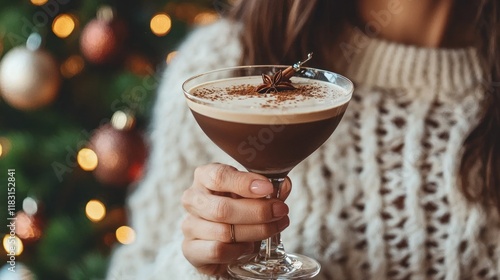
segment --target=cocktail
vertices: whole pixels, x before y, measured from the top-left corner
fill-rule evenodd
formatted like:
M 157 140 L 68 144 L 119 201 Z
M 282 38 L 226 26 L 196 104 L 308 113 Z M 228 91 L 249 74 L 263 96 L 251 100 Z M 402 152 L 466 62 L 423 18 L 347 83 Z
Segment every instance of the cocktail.
M 189 108 L 201 128 L 212 141 L 249 171 L 264 175 L 272 182 L 275 192 L 267 198 L 279 198 L 280 188 L 288 173 L 299 163 L 312 153 L 328 139 L 339 123 L 347 107 L 353 92 L 353 83 L 346 78 L 338 74 L 327 71 L 302 67 L 303 62 L 299 62 L 293 66 L 246 66 L 216 70 L 190 78 L 182 85 Z M 315 276 L 320 270 L 320 264 L 313 259 L 303 255 L 286 253 L 279 234 L 262 242 L 260 251 L 257 255 L 243 257 L 238 262 L 228 266 L 228 272 L 234 277 L 240 279 L 285 279 L 308 278 Z

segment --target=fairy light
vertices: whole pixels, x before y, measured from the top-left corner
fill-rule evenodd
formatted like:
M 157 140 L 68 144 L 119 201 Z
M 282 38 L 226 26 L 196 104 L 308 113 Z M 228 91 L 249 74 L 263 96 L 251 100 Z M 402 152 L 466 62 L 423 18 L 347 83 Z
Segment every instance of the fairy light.
M 131 115 L 126 113 L 126 112 L 118 110 L 113 115 L 111 121 L 112 126 L 117 129 L 120 130 L 128 130 L 132 128 L 135 124 L 135 120 Z
M 37 224 L 34 216 L 28 215 L 26 212 L 20 211 L 16 213 L 16 228 L 15 233 L 16 231 L 17 236 L 25 240 L 37 240 L 41 237 L 42 233 L 40 228 Z
M 131 228 L 127 226 L 122 226 L 118 228 L 115 233 L 116 234 L 116 238 L 118 241 L 119 242 L 123 244 L 130 244 L 134 242 L 135 240 L 135 231 Z
M 194 19 L 194 23 L 198 25 L 206 25 L 214 22 L 220 18 L 216 12 L 201 12 L 197 14 Z
M 7 138 L 3 137 L 0 137 L 0 157 L 5 156 L 9 151 L 11 147 L 11 143 L 10 142 Z
M 171 62 L 178 53 L 177 51 L 173 51 L 169 53 L 166 58 L 166 63 L 168 64 L 172 63 Z
M 86 204 L 85 211 L 87 218 L 93 222 L 98 222 L 102 220 L 105 217 L 106 213 L 106 208 L 104 204 L 101 201 L 97 200 L 91 200 Z
M 20 238 L 15 235 L 6 234 L 3 239 L 3 245 L 4 249 L 7 253 L 8 254 L 14 253 L 15 257 L 21 255 L 24 249 L 24 247 L 23 243 Z
M 73 55 L 69 57 L 61 64 L 61 74 L 66 78 L 70 78 L 75 76 L 80 73 L 83 69 L 85 65 L 84 59 L 81 56 L 77 55 Z
M 83 148 L 78 152 L 77 157 L 77 161 L 81 168 L 86 171 L 91 171 L 95 169 L 97 167 L 98 163 L 98 159 L 96 153 L 92 150 L 88 148 Z
M 54 20 L 52 25 L 52 29 L 55 35 L 59 37 L 60 38 L 65 38 L 72 34 L 75 28 L 76 24 L 75 20 L 72 15 L 66 14 L 59 14 Z
M 23 200 L 22 207 L 24 212 L 28 215 L 35 215 L 38 211 L 38 204 L 36 200 L 31 197 L 27 197 Z
M 45 4 L 49 1 L 47 0 L 31 0 L 31 2 L 33 5 L 40 6 Z
M 116 11 L 112 7 L 107 5 L 104 5 L 100 7 L 97 12 L 97 19 L 102 20 L 106 22 L 110 22 L 114 19 L 116 15 Z
M 153 33 L 158 36 L 164 36 L 169 33 L 170 30 L 172 25 L 171 19 L 169 15 L 165 13 L 159 13 L 152 17 L 151 21 L 150 22 L 150 27 Z

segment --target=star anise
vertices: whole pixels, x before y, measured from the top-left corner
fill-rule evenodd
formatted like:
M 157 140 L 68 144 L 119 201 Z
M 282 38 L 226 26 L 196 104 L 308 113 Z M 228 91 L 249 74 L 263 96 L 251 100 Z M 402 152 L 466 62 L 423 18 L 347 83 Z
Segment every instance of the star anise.
M 291 83 L 289 79 L 283 76 L 282 70 L 278 70 L 275 74 L 271 76 L 271 75 L 262 74 L 263 84 L 258 86 L 256 89 L 256 92 L 261 93 L 266 93 L 283 91 L 296 89 Z

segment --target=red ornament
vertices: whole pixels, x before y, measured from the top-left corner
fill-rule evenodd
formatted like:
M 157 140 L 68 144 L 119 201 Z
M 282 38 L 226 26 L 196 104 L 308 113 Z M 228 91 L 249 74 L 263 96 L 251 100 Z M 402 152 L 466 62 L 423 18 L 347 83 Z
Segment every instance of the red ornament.
M 98 17 L 90 21 L 83 29 L 80 39 L 80 45 L 83 56 L 90 62 L 96 64 L 108 64 L 117 61 L 123 51 L 122 47 L 126 38 L 126 30 L 124 22 L 115 18 L 112 9 L 108 7 L 103 7 L 98 12 Z
M 93 171 L 95 176 L 101 183 L 113 186 L 125 186 L 135 181 L 141 177 L 144 164 L 147 154 L 145 143 L 142 136 L 127 119 L 123 119 L 124 113 L 119 111 L 113 117 L 112 123 L 103 126 L 97 129 L 90 141 L 90 148 L 96 153 L 98 160 L 97 166 Z M 121 119 L 115 116 L 121 116 Z

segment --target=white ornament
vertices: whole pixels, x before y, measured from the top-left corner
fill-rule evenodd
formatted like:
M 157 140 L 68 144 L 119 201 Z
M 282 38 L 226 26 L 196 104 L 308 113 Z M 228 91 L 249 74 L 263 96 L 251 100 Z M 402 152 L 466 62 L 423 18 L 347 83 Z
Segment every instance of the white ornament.
M 37 109 L 51 103 L 57 95 L 61 82 L 58 65 L 52 56 L 45 51 L 39 49 L 33 51 L 23 46 L 24 47 L 17 47 L 9 51 L 4 57 L 0 63 L 0 92 L 6 103 L 18 109 L 25 110 Z

